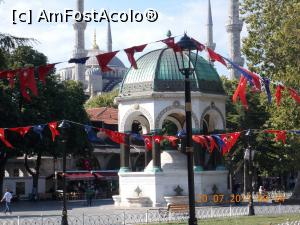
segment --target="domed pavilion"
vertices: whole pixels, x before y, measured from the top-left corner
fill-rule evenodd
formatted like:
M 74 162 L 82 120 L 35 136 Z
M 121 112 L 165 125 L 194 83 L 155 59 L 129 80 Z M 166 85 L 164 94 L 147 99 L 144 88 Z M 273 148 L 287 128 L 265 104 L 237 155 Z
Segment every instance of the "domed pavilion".
M 119 104 L 119 130 L 122 132 L 128 132 L 132 131 L 132 123 L 137 120 L 143 128 L 143 133 L 149 133 L 152 131 L 160 131 L 165 120 L 173 122 L 180 131 L 185 127 L 184 120 L 185 113 L 184 108 L 184 77 L 178 69 L 175 56 L 172 49 L 166 48 L 152 51 L 144 55 L 137 60 L 138 70 L 131 68 L 125 76 L 121 85 L 120 94 L 117 100 Z M 225 102 L 226 96 L 223 88 L 221 79 L 212 64 L 200 56 L 198 56 L 197 64 L 195 64 L 196 55 L 191 55 L 191 61 L 196 71 L 190 77 L 191 81 L 192 101 L 192 108 L 193 128 L 198 131 L 203 130 L 210 132 L 217 130 L 224 130 L 226 126 L 225 123 Z
M 160 134 L 166 122 L 171 123 L 177 132 L 185 128 L 185 110 L 184 77 L 180 72 L 177 66 L 175 55 L 172 49 L 164 48 L 152 51 L 140 57 L 137 61 L 138 69 L 130 68 L 122 82 L 119 95 L 116 99 L 119 111 L 119 131 L 128 133 L 153 134 Z M 131 172 L 130 164 L 130 143 L 128 139 L 126 144 L 121 145 L 121 167 L 119 173 L 120 196 L 114 196 L 116 205 L 127 206 L 136 206 L 136 204 L 144 206 L 162 206 L 167 204 L 164 197 L 175 194 L 173 190 L 179 185 L 183 190 L 183 194 L 187 194 L 187 180 L 186 157 L 184 153 L 176 150 L 162 150 L 160 145 L 153 142 L 152 151 L 145 151 L 145 168 L 143 172 Z M 199 56 L 196 63 L 196 55 L 192 54 L 190 59 L 196 71 L 190 76 L 191 82 L 192 110 L 192 122 L 193 132 L 197 134 L 205 134 L 225 130 L 225 108 L 226 96 L 219 76 L 212 63 Z M 195 194 L 211 194 L 214 188 L 225 195 L 228 191 L 227 184 L 227 171 L 225 171 L 219 156 L 214 158 L 198 144 L 194 143 Z M 189 60 L 186 54 L 184 59 Z

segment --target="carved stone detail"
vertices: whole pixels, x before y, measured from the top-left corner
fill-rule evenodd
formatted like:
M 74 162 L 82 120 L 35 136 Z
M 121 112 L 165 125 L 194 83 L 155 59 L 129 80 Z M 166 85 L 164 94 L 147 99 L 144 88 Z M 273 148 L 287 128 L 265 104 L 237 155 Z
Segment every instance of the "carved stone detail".
M 203 124 L 204 118 L 208 111 L 213 110 L 214 110 L 219 113 L 220 116 L 222 120 L 224 130 L 226 127 L 226 122 L 225 118 L 220 109 L 217 106 L 216 107 L 214 102 L 211 102 L 211 105 L 206 108 L 205 109 L 202 114 L 201 116 L 200 125 L 200 129 L 204 128 L 203 127 Z
M 159 125 L 162 118 L 166 113 L 172 110 L 176 109 L 180 109 L 184 111 L 185 109 L 185 107 L 179 103 L 180 104 L 176 106 L 174 105 L 175 101 L 172 106 L 169 106 L 163 109 L 158 115 L 155 120 L 155 128 L 159 128 Z M 192 117 L 194 121 L 195 125 L 195 128 L 198 129 L 200 128 L 200 124 L 198 119 L 195 113 L 193 111 L 192 113 Z
M 121 121 L 120 125 L 119 130 L 124 132 L 125 131 L 129 131 L 124 129 L 126 129 L 125 124 L 126 126 L 128 122 L 130 122 L 132 123 L 135 118 L 136 117 L 132 117 L 132 114 L 137 113 L 137 112 L 144 116 L 148 121 L 150 126 L 150 130 L 153 125 L 153 119 L 150 113 L 145 109 L 137 104 L 132 107 L 134 108 L 129 109 L 126 113 Z M 135 109 L 136 106 L 138 106 L 138 109 Z

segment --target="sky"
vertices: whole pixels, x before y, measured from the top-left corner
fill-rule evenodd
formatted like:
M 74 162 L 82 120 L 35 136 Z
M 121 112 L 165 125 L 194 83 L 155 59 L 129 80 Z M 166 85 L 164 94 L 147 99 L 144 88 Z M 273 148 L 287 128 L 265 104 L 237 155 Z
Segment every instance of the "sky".
M 140 23 L 136 22 L 125 22 L 111 23 L 113 43 L 113 50 L 118 50 L 141 44 L 154 42 L 166 38 L 167 31 L 170 30 L 174 36 L 183 34 L 186 31 L 188 35 L 194 38 L 202 43 L 206 43 L 207 16 L 208 0 L 153 0 L 149 1 L 143 0 L 111 0 L 107 1 L 99 0 L 85 0 L 85 11 L 106 9 L 110 12 L 114 11 L 119 12 L 123 11 L 127 12 L 131 9 L 143 12 L 148 9 L 151 8 L 157 11 L 159 16 L 157 22 L 152 22 L 144 21 Z M 37 22 L 37 18 L 41 11 L 52 12 L 64 12 L 65 9 L 76 9 L 76 0 L 4 0 L 0 5 L 0 22 L 1 32 L 23 37 L 34 38 L 38 41 L 33 47 L 45 54 L 51 63 L 55 62 L 66 61 L 71 58 L 74 47 L 75 37 L 75 33 L 72 26 L 73 22 L 65 23 L 55 23 Z M 225 26 L 228 18 L 228 4 L 229 0 L 211 0 L 212 13 L 214 28 L 214 41 L 216 44 L 216 51 L 225 57 L 228 56 L 228 39 Z M 87 24 L 87 28 L 85 34 L 85 46 L 87 50 L 92 48 L 94 30 L 96 30 L 97 36 L 97 43 L 100 48 L 106 50 L 106 38 L 107 22 L 103 21 L 100 23 L 91 22 Z M 18 13 L 24 12 L 28 10 L 32 10 L 33 16 L 33 23 L 31 25 L 24 23 L 13 24 L 13 10 L 17 10 Z M 148 45 L 142 54 L 164 46 L 159 43 L 153 43 Z M 229 71 L 222 65 L 215 63 L 217 71 L 222 75 L 228 75 Z M 130 66 L 124 52 L 120 52 L 117 56 L 123 61 L 126 66 Z M 241 36 L 243 37 L 247 34 L 245 25 Z M 66 64 L 60 64 L 58 68 L 69 66 Z M 201 55 L 207 59 L 206 53 L 202 51 Z M 136 55 L 138 58 L 141 54 Z

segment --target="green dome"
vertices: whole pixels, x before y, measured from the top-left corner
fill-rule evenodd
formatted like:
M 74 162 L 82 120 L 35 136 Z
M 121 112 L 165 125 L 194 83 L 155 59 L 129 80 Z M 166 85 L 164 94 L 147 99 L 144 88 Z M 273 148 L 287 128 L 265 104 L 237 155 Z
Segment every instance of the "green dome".
M 131 68 L 124 77 L 121 87 L 120 94 L 124 96 L 127 95 L 136 95 L 148 92 L 169 92 L 184 91 L 184 77 L 178 69 L 174 53 L 172 49 L 165 48 L 165 49 L 154 50 L 140 57 L 137 61 L 137 65 L 138 69 Z M 196 72 L 190 77 L 191 81 L 191 91 L 224 95 L 225 94 L 220 77 L 212 65 L 198 54 L 197 64 L 195 65 L 196 54 L 192 54 L 190 58 Z M 189 59 L 187 55 L 185 59 Z

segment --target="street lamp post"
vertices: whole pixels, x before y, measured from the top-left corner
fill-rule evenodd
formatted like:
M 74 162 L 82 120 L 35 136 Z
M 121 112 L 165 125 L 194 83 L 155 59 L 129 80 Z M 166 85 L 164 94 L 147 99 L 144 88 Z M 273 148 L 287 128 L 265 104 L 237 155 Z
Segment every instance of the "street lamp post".
M 185 34 L 180 40 L 177 44 L 180 49 L 179 53 L 174 50 L 177 65 L 179 70 L 184 76 L 185 80 L 185 101 L 186 135 L 186 150 L 187 158 L 188 180 L 189 202 L 189 220 L 188 225 L 197 225 L 197 219 L 195 215 L 195 197 L 194 182 L 193 158 L 192 135 L 192 122 L 191 113 L 192 109 L 191 102 L 191 96 L 190 81 L 189 76 L 194 73 L 194 68 L 191 62 L 191 52 L 196 49 L 196 58 L 194 63 L 196 64 L 197 61 L 198 51 L 194 42 Z
M 64 120 L 59 124 L 59 126 L 61 135 L 61 139 L 63 151 L 63 203 L 62 216 L 61 225 L 68 225 L 67 213 L 66 198 L 66 176 L 65 178 L 66 170 L 66 143 L 68 135 L 68 131 L 70 127 L 70 124 Z
M 246 150 L 249 154 L 249 183 L 250 181 L 249 191 L 250 193 L 248 207 L 248 215 L 251 216 L 255 215 L 254 205 L 253 200 L 253 187 L 252 183 L 253 173 L 253 167 L 252 163 L 253 159 L 253 155 L 252 148 L 250 144 L 251 138 L 252 133 L 250 129 L 246 132 L 247 140 L 247 142 L 248 146 Z

